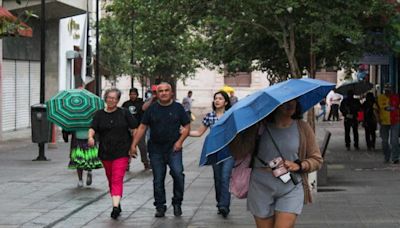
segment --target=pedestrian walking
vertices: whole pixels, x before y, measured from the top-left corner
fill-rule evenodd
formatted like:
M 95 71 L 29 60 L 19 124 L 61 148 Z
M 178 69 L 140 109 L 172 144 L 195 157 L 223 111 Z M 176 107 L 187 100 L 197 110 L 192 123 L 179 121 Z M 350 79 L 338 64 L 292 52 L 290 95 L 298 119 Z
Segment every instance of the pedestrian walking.
M 245 144 L 252 148 L 256 145 L 255 151 L 253 154 L 253 167 L 250 180 L 247 203 L 247 209 L 253 214 L 257 227 L 262 228 L 271 227 L 294 227 L 297 216 L 302 213 L 303 203 L 311 203 L 311 193 L 308 181 L 308 173 L 318 170 L 322 164 L 322 157 L 313 130 L 306 122 L 301 120 L 301 107 L 297 100 L 291 100 L 281 105 L 254 127 L 258 140 L 250 145 L 247 139 L 255 137 L 246 138 L 236 137 L 231 146 Z
M 323 121 L 326 121 L 326 100 L 325 98 L 319 102 L 321 108 L 321 112 L 320 114 L 316 116 L 317 122 L 321 116 L 323 117 Z
M 191 121 L 191 113 L 192 115 L 191 111 L 193 99 L 192 97 L 193 93 L 192 91 L 188 91 L 187 96 L 183 98 L 182 103 L 183 107 L 189 118 Z
M 347 97 L 341 102 L 340 109 L 341 112 L 344 117 L 345 139 L 345 145 L 348 151 L 350 148 L 351 140 L 350 135 L 350 129 L 352 129 L 353 133 L 353 143 L 355 150 L 359 150 L 358 124 L 358 113 L 361 109 L 361 105 L 359 100 L 354 98 L 354 92 L 353 90 L 349 90 L 348 92 L 347 90 Z
M 233 158 L 228 158 L 222 162 L 212 165 L 214 176 L 214 180 L 215 190 L 218 212 L 220 214 L 225 218 L 227 217 L 230 211 L 230 207 L 231 195 L 229 189 L 230 178 L 234 162 Z M 190 136 L 194 137 L 198 137 L 202 136 L 207 129 L 212 127 L 215 123 L 224 113 L 227 110 L 231 107 L 229 97 L 227 93 L 223 91 L 219 91 L 214 94 L 212 105 L 213 112 L 207 113 L 202 122 L 203 123 L 198 129 L 194 131 L 190 131 Z
M 144 112 L 143 113 L 142 107 L 144 103 L 142 99 L 138 97 L 138 92 L 137 88 L 134 88 L 130 89 L 129 94 L 130 99 L 124 102 L 122 106 L 123 107 L 127 109 L 136 119 L 140 124 L 140 122 L 142 117 Z M 138 146 L 140 151 L 141 161 L 144 165 L 144 169 L 146 170 L 150 169 L 149 159 L 148 158 L 146 141 L 144 137 L 139 141 L 139 142 Z M 131 157 L 129 157 L 128 165 L 127 167 L 127 171 L 129 171 Z
M 84 184 L 83 179 L 83 172 L 85 171 L 87 172 L 86 185 L 89 186 L 92 184 L 92 170 L 95 169 L 101 168 L 103 167 L 101 162 L 98 158 L 98 148 L 94 146 L 89 147 L 87 141 L 87 135 L 81 138 L 77 138 L 77 134 L 74 132 L 63 131 L 62 132 L 63 139 L 66 144 L 69 140 L 69 136 L 71 135 L 70 150 L 70 160 L 68 166 L 69 169 L 73 169 L 77 171 L 78 180 L 77 187 L 82 188 Z
M 399 155 L 400 151 L 398 138 L 399 134 L 399 107 L 400 103 L 399 99 L 399 95 L 392 92 L 391 84 L 388 83 L 384 85 L 384 93 L 377 96 L 377 102 L 375 108 L 377 117 L 380 128 L 380 134 L 382 141 L 382 147 L 384 154 L 384 162 L 388 163 L 391 158 L 394 164 L 399 164 Z
M 88 135 L 88 142 L 89 146 L 93 146 L 95 144 L 94 137 L 96 133 L 99 138 L 99 157 L 103 164 L 107 178 L 112 202 L 113 209 L 110 216 L 114 219 L 117 219 L 122 211 L 120 202 L 123 195 L 123 181 L 126 170 L 128 164 L 129 150 L 132 146 L 132 133 L 131 129 L 135 129 L 137 127 L 138 123 L 134 116 L 125 109 L 117 107 L 119 101 L 122 93 L 116 88 L 105 90 L 104 99 L 106 103 L 106 108 L 95 113 Z
M 146 99 L 142 107 L 142 110 L 145 111 L 150 107 L 150 105 L 157 101 L 157 85 L 152 85 L 151 88 L 151 94 L 147 95 Z
M 157 85 L 152 85 L 151 88 L 151 95 L 147 97 L 142 107 L 142 110 L 145 112 L 150 106 L 152 104 L 156 102 L 158 98 L 157 97 Z M 146 143 L 146 145 L 150 137 L 150 129 L 148 128 L 145 133 L 145 135 L 144 139 Z M 151 169 L 151 166 L 150 167 Z
M 374 108 L 376 101 L 373 93 L 369 92 L 366 96 L 366 99 L 362 105 L 363 116 L 364 116 L 363 126 L 365 130 L 365 138 L 368 151 L 369 150 L 374 150 L 375 148 L 376 136 L 377 123 L 377 119 L 375 113 Z
M 157 102 L 154 102 L 145 112 L 134 138 L 134 141 L 131 147 L 131 155 L 136 156 L 136 147 L 148 128 L 150 128 L 150 138 L 148 142 L 148 149 L 150 162 L 153 172 L 154 205 L 156 209 L 155 217 L 164 217 L 167 208 L 166 205 L 165 181 L 167 166 L 170 168 L 170 174 L 173 179 L 173 194 L 172 203 L 175 216 L 181 216 L 182 212 L 181 205 L 183 200 L 184 190 L 184 176 L 182 158 L 182 146 L 184 141 L 189 134 L 190 130 L 190 120 L 182 105 L 174 101 L 171 85 L 165 82 L 157 85 Z
M 231 106 L 232 106 L 238 102 L 238 98 L 239 97 L 235 96 L 234 90 L 233 89 L 230 93 L 230 100 Z
M 333 121 L 338 121 L 340 120 L 339 115 L 339 108 L 342 98 L 343 97 L 339 94 L 334 92 L 332 92 L 332 96 L 330 98 L 330 111 L 328 117 L 328 121 L 332 120 L 331 119 L 331 117 Z

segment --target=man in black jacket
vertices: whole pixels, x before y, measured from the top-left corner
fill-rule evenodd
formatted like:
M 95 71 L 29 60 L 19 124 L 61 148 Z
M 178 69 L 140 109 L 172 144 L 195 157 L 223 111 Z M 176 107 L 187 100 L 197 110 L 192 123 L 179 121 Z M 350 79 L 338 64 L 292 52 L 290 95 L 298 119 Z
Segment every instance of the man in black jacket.
M 347 150 L 350 150 L 350 145 L 351 141 L 350 136 L 350 129 L 351 127 L 353 131 L 354 141 L 354 148 L 359 151 L 358 126 L 358 122 L 357 117 L 358 113 L 361 109 L 361 106 L 360 101 L 354 98 L 354 91 L 350 90 L 347 93 L 347 97 L 342 101 L 340 106 L 340 110 L 344 117 L 345 137 L 345 142 Z
M 129 110 L 129 111 L 138 121 L 140 123 L 143 113 L 142 107 L 144 103 L 142 99 L 138 97 L 138 91 L 136 88 L 132 88 L 131 90 L 130 88 L 129 95 L 130 99 L 129 100 L 124 102 L 122 106 L 123 107 Z M 141 160 L 144 165 L 145 170 L 146 170 L 150 169 L 151 165 L 150 167 L 147 151 L 147 147 L 144 136 L 139 142 L 138 146 L 140 151 L 141 156 Z M 129 163 L 127 169 L 128 171 L 129 169 Z

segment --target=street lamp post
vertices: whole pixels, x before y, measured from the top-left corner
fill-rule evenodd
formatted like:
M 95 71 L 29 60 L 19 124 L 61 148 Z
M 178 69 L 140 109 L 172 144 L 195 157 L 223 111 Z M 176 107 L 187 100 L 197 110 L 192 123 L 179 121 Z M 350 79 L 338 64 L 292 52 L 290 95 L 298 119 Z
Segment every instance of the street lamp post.
M 96 95 L 101 96 L 101 79 L 99 69 L 100 59 L 99 40 L 99 0 L 96 0 L 96 66 L 95 64 L 96 70 L 95 80 L 96 82 Z
M 131 88 L 135 87 L 134 86 L 134 79 L 135 63 L 136 63 L 134 53 L 134 40 L 135 36 L 134 31 L 135 30 L 134 27 L 134 16 L 132 16 L 132 26 L 131 30 L 132 34 L 132 38 L 131 49 L 132 47 L 131 54 L 131 61 L 132 67 L 131 84 Z
M 45 52 L 45 47 L 46 27 L 46 23 L 45 0 L 41 0 L 41 18 L 40 22 L 41 28 L 41 37 L 40 58 L 40 104 L 44 104 L 45 100 L 45 63 L 46 59 Z M 38 157 L 33 161 L 46 161 L 47 159 L 45 155 L 45 144 L 44 142 L 40 142 L 39 144 L 38 142 L 39 152 Z

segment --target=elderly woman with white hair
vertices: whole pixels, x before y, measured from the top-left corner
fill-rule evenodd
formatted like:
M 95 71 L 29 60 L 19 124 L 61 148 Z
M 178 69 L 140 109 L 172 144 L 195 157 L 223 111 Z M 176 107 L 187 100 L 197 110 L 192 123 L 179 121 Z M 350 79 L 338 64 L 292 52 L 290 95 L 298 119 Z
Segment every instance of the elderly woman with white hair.
M 106 91 L 104 97 L 106 104 L 106 108 L 95 113 L 88 135 L 88 144 L 92 147 L 95 143 L 94 137 L 97 133 L 99 142 L 99 156 L 104 166 L 109 185 L 110 193 L 112 200 L 113 209 L 111 215 L 112 219 L 117 219 L 121 212 L 120 199 L 121 201 L 123 190 L 123 181 L 129 158 L 129 152 L 132 142 L 132 134 L 131 130 L 137 127 L 138 123 L 136 119 L 130 114 L 128 110 L 117 107 L 121 94 L 120 90 L 113 88 Z

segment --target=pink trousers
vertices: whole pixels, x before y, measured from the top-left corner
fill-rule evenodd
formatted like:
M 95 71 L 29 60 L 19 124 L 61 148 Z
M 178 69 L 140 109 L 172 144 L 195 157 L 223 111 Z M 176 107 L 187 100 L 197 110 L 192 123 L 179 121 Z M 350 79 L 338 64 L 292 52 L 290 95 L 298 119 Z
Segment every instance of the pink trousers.
M 128 157 L 123 157 L 113 160 L 104 160 L 102 161 L 108 181 L 110 193 L 111 196 L 121 196 L 122 198 L 123 190 L 123 183 L 124 177 L 128 163 Z

